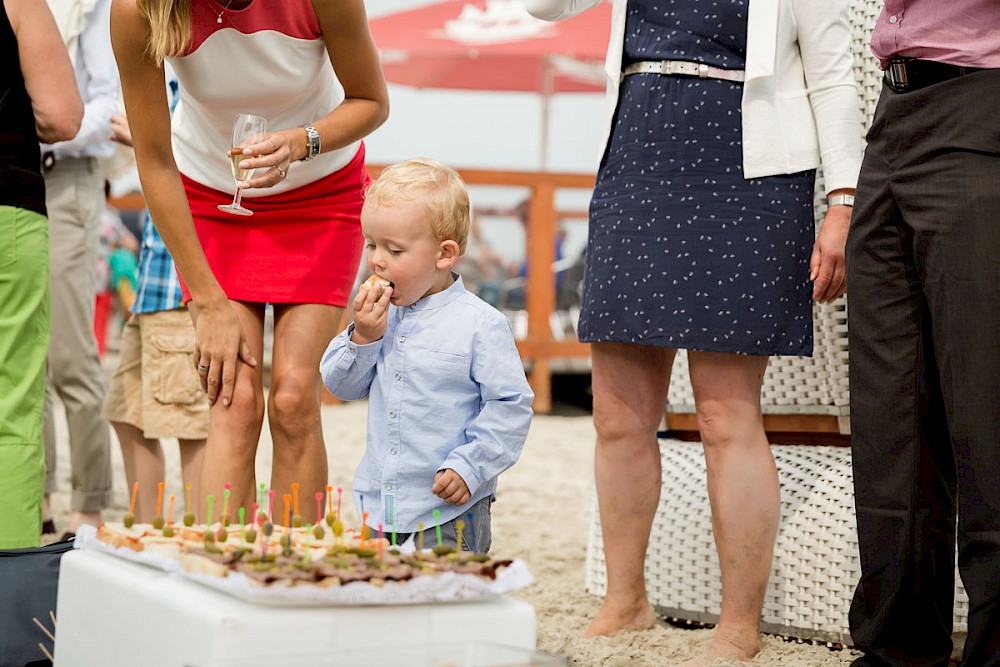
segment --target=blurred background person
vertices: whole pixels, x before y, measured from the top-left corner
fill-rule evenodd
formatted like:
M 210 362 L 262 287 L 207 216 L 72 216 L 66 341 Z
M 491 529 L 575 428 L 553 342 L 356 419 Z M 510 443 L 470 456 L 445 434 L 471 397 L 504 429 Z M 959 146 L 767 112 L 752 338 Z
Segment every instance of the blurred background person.
M 80 132 L 70 141 L 42 145 L 42 169 L 46 184 L 46 203 L 49 217 L 52 312 L 52 335 L 48 354 L 45 431 L 47 497 L 56 490 L 56 453 L 55 400 L 58 396 L 64 407 L 68 430 L 71 472 L 70 523 L 63 528 L 63 538 L 72 536 L 81 524 L 97 525 L 101 519 L 101 510 L 111 502 L 110 428 L 100 413 L 105 397 L 105 378 L 93 329 L 96 295 L 95 267 L 97 262 L 99 228 L 105 205 L 105 180 L 100 160 L 114 155 L 114 144 L 110 140 L 110 118 L 118 109 L 118 75 L 108 37 L 111 0 L 75 0 L 50 4 L 75 69 L 77 88 L 86 108 Z
M 44 181 L 41 174 L 39 141 L 55 142 L 73 138 L 80 128 L 84 108 L 75 84 L 73 69 L 48 6 L 33 0 L 3 0 L 0 10 L 0 61 L 7 64 L 0 69 L 0 90 L 4 90 L 0 113 L 0 549 L 35 548 L 40 542 L 45 475 L 43 424 L 45 388 L 45 360 L 48 349 L 50 325 L 48 238 Z

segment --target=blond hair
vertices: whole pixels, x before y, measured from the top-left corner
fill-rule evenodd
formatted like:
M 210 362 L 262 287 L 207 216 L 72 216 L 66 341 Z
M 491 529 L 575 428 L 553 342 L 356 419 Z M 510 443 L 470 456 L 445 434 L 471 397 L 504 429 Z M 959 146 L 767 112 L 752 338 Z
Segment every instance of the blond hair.
M 158 64 L 162 64 L 165 57 L 183 55 L 190 44 L 192 36 L 191 0 L 136 0 L 136 7 L 149 26 L 150 33 L 146 51 Z
M 470 202 L 466 185 L 456 171 L 435 160 L 426 158 L 417 158 L 400 162 L 385 169 L 366 191 L 365 199 L 376 206 L 394 205 L 403 202 L 422 201 L 428 212 L 432 229 L 438 240 L 453 240 L 458 244 L 461 253 L 465 253 L 470 223 Z

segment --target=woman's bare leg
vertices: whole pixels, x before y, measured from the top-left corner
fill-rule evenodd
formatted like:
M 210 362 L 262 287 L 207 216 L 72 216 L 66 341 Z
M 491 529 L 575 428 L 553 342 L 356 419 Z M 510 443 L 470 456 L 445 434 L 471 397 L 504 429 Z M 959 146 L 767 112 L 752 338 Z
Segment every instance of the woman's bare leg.
M 215 495 L 214 520 L 218 520 L 222 510 L 224 485 L 230 482 L 232 489 L 229 503 L 231 519 L 236 516 L 236 508 L 243 506 L 249 510 L 255 497 L 255 458 L 263 421 L 264 407 L 262 375 L 263 363 L 253 367 L 238 361 L 233 398 L 230 407 L 225 407 L 220 400 L 211 407 L 209 431 L 200 478 L 200 491 L 196 504 L 198 522 L 205 522 L 207 515 L 207 494 Z M 230 301 L 238 316 L 252 354 L 256 360 L 263 360 L 263 338 L 264 304 Z M 197 306 L 192 302 L 188 304 L 193 316 L 197 319 Z
M 780 515 L 779 480 L 768 440 L 763 428 L 760 403 L 760 394 L 768 357 L 690 351 L 688 355 L 691 378 L 705 453 L 713 530 L 721 567 L 722 601 L 719 623 L 712 641 L 702 655 L 684 664 L 690 667 L 711 665 L 718 658 L 750 660 L 760 649 L 759 626 Z
M 666 348 L 595 342 L 592 346 L 592 378 L 594 398 L 594 420 L 597 436 L 595 455 L 595 473 L 607 571 L 607 593 L 601 610 L 583 634 L 588 637 L 613 634 L 618 631 L 648 629 L 655 621 L 655 615 L 647 599 L 643 566 L 651 527 L 658 505 L 661 480 L 661 462 L 656 432 L 664 414 L 674 351 Z
M 272 369 L 267 408 L 274 449 L 271 484 L 279 503 L 284 493 L 292 493 L 292 483 L 299 483 L 300 511 L 307 523 L 314 522 L 314 493 L 324 490 L 328 475 L 327 458 L 320 415 L 322 383 L 318 365 L 329 342 L 340 331 L 343 309 L 330 306 L 314 304 L 276 305 Z

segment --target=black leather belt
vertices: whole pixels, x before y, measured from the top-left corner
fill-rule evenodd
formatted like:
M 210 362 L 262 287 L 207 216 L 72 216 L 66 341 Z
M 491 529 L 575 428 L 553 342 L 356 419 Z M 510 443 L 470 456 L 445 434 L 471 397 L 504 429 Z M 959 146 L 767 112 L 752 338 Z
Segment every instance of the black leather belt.
M 968 74 L 983 71 L 983 69 L 946 64 L 933 61 L 908 58 L 896 58 L 891 60 L 889 64 L 884 71 L 884 81 L 892 90 L 898 93 L 904 93 Z

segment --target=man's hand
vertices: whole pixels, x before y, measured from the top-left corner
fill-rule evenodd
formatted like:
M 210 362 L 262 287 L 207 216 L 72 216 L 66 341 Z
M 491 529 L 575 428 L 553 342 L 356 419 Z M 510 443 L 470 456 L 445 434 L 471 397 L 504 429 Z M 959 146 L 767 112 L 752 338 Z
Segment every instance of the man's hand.
M 354 330 L 351 337 L 352 342 L 359 344 L 367 344 L 380 340 L 386 331 L 389 300 L 393 291 L 391 286 L 384 287 L 377 285 L 370 288 L 363 285 L 356 296 L 353 303 Z
M 460 505 L 467 503 L 471 499 L 471 494 L 467 485 L 460 475 L 452 469 L 443 469 L 436 474 L 434 483 L 431 489 L 432 493 L 449 503 Z

